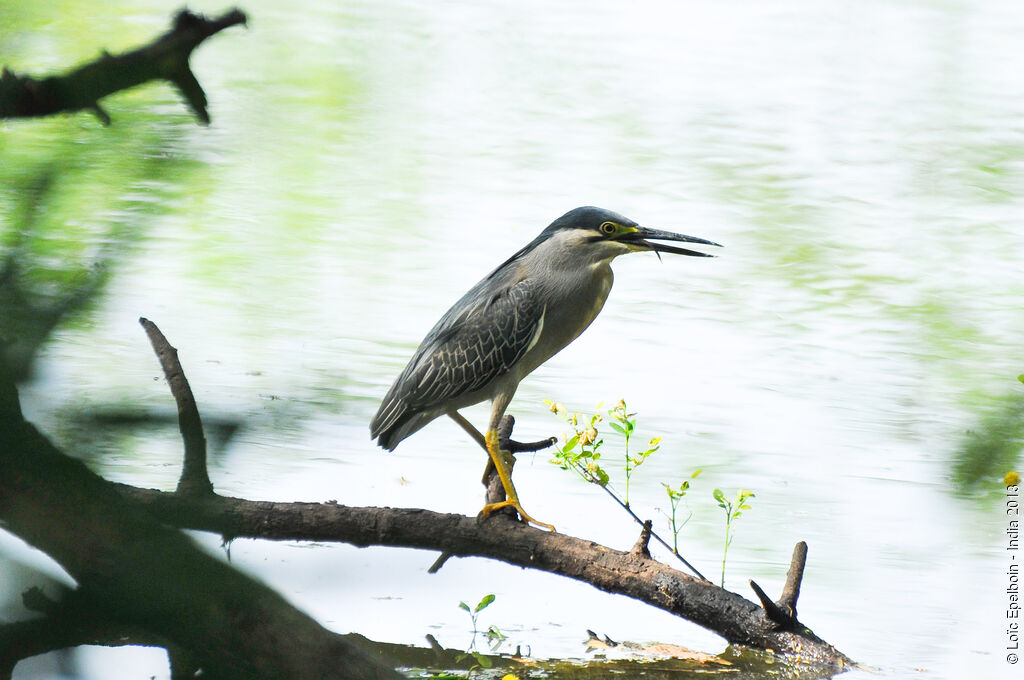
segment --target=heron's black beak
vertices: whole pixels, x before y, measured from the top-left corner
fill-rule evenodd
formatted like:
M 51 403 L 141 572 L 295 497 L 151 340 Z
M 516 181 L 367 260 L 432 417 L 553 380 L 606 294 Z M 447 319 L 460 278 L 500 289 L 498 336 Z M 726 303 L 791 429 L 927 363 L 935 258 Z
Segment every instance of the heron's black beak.
M 657 253 L 661 252 L 692 256 L 707 257 L 714 257 L 711 254 L 679 247 L 658 243 L 652 243 L 649 239 L 668 241 L 686 242 L 721 247 L 721 245 L 712 241 L 697 237 L 690 236 L 644 227 L 637 227 L 637 231 L 620 237 L 621 241 L 644 250 L 651 250 Z

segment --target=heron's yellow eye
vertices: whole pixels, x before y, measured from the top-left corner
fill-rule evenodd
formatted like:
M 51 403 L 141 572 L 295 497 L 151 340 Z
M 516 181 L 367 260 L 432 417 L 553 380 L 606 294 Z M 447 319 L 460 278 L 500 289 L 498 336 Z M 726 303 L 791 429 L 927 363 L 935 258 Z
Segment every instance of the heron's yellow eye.
M 617 225 L 612 222 L 605 222 L 600 226 L 600 230 L 607 235 L 611 235 L 615 233 L 617 229 Z

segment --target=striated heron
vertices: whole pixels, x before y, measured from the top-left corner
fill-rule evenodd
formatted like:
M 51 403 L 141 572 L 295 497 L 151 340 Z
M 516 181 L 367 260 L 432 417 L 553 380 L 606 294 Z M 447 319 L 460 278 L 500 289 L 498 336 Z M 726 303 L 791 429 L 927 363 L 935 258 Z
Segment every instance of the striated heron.
M 720 245 L 704 239 L 643 227 L 618 213 L 595 207 L 580 207 L 563 215 L 476 285 L 451 307 L 428 333 L 409 362 L 393 384 L 371 422 L 371 435 L 382 447 L 389 450 L 439 416 L 447 414 L 489 453 L 506 493 L 505 501 L 484 505 L 482 517 L 502 507 L 512 506 L 524 521 L 553 530 L 554 526 L 535 520 L 523 510 L 511 480 L 509 454 L 500 449 L 497 428 L 521 380 L 580 335 L 600 313 L 614 280 L 610 264 L 616 256 L 637 252 L 672 253 L 693 256 L 709 256 L 701 252 L 650 241 L 655 240 Z M 490 421 L 484 436 L 457 410 L 488 399 L 492 401 Z

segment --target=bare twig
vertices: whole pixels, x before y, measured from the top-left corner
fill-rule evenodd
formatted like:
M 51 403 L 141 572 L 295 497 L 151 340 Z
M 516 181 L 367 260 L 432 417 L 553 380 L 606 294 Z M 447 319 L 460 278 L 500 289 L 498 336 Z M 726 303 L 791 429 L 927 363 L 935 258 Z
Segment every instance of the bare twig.
M 631 554 L 648 558 L 652 558 L 648 546 L 652 531 L 652 521 L 648 519 L 644 521 L 640 536 L 630 552 Z
M 796 605 L 807 557 L 807 544 L 803 541 L 799 541 L 794 548 L 791 565 L 787 574 L 787 580 L 779 600 L 774 602 L 757 583 L 752 580 L 748 581 L 763 606 L 766 616 L 780 626 L 787 629 L 796 630 L 802 627 L 797 618 Z
M 797 617 L 796 606 L 800 591 L 807 555 L 807 544 L 803 540 L 795 545 L 790 567 L 787 574 L 787 579 L 782 591 L 779 604 L 788 610 L 793 617 Z
M 173 347 L 155 324 L 145 317 L 138 320 L 145 330 L 160 362 L 178 408 L 179 426 L 184 443 L 184 462 L 176 493 L 197 496 L 213 494 L 213 487 L 208 475 L 206 463 L 206 443 L 201 418 L 192 392 L 177 356 L 177 350 Z
M 761 603 L 767 617 L 781 627 L 791 627 L 796 623 L 796 619 L 779 607 L 755 581 L 749 579 L 749 584 Z

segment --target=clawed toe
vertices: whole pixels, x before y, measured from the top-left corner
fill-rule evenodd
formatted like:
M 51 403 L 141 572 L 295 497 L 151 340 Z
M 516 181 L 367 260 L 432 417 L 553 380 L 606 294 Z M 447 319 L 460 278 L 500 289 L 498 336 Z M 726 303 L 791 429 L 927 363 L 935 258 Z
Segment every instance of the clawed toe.
M 536 520 L 526 513 L 518 502 L 507 499 L 496 503 L 485 505 L 478 515 L 482 518 L 486 518 L 496 511 L 508 507 L 515 509 L 521 519 L 526 523 L 535 525 L 540 528 L 546 529 L 552 532 L 556 531 L 553 525 Z

